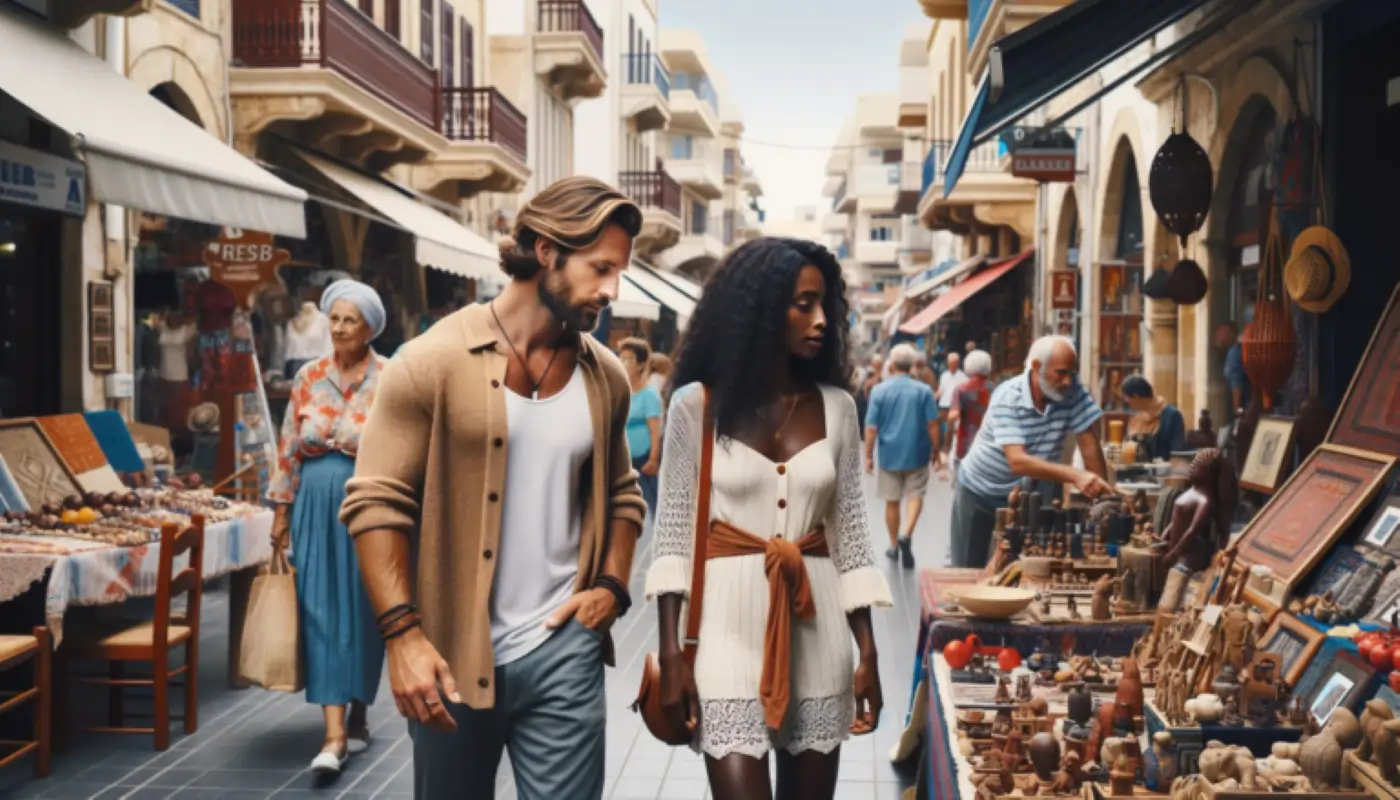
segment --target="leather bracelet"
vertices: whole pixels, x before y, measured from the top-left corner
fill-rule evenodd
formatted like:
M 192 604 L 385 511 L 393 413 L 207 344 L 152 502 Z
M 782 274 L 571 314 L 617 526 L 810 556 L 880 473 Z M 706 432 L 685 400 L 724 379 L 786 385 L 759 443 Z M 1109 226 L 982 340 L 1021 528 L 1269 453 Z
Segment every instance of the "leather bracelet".
M 610 575 L 601 574 L 595 577 L 593 588 L 603 588 L 609 590 L 614 596 L 617 602 L 618 608 L 616 615 L 619 618 L 623 617 L 631 607 L 632 601 L 627 587 L 618 579 Z
M 386 642 L 401 636 L 413 629 L 421 627 L 421 618 L 414 617 L 406 624 L 391 632 L 382 634 L 382 638 Z
M 405 617 L 418 611 L 415 605 L 409 603 L 405 603 L 394 606 L 382 614 L 377 619 L 377 624 L 382 629 Z

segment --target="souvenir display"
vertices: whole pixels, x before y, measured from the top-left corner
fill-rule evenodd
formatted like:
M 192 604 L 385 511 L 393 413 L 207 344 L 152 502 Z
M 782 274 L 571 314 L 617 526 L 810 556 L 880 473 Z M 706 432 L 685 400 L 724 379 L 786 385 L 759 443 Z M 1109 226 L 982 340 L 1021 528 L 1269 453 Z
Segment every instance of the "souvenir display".
M 124 492 L 72 494 L 55 503 L 45 503 L 30 512 L 7 511 L 0 523 L 0 533 L 14 543 L 25 537 L 57 537 L 102 543 L 117 546 L 138 546 L 159 540 L 161 524 L 172 521 L 185 526 L 193 514 L 203 514 L 209 523 L 222 522 L 259 511 L 257 507 L 219 497 L 209 490 L 161 488 L 133 490 Z

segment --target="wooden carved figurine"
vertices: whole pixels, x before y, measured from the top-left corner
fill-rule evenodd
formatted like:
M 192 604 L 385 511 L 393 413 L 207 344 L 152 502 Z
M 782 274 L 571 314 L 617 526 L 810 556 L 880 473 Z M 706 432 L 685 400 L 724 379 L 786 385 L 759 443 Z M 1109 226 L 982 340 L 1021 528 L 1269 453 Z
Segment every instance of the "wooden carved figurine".
M 1189 471 L 1190 488 L 1177 499 L 1172 511 L 1170 527 L 1164 535 L 1167 547 L 1162 559 L 1164 566 L 1182 562 L 1192 573 L 1208 568 L 1214 555 L 1227 545 L 1238 500 L 1238 479 L 1233 465 L 1218 449 L 1208 448 L 1197 452 Z
M 1091 607 L 1091 616 L 1094 621 L 1106 621 L 1112 619 L 1111 604 L 1111 599 L 1115 586 L 1115 581 L 1108 575 L 1103 575 L 1095 586 Z
M 1070 750 L 1065 753 L 1060 762 L 1060 771 L 1056 774 L 1052 789 L 1056 796 L 1072 796 L 1078 794 L 1082 783 L 1081 756 L 1076 752 Z
M 994 701 L 997 705 L 1010 704 L 1012 701 L 1009 679 L 1004 676 L 998 679 Z
M 1228 606 L 1222 613 L 1215 634 L 1216 640 L 1212 649 L 1219 659 L 1217 663 L 1221 668 L 1227 665 L 1233 668 L 1236 675 L 1243 673 L 1245 667 L 1253 657 L 1256 644 L 1253 625 L 1248 616 L 1247 608 L 1241 605 Z
M 1115 697 L 1115 705 L 1126 712 L 1131 721 L 1143 715 L 1144 699 L 1143 683 L 1137 661 L 1129 656 L 1122 661 L 1122 672 L 1118 682 Z

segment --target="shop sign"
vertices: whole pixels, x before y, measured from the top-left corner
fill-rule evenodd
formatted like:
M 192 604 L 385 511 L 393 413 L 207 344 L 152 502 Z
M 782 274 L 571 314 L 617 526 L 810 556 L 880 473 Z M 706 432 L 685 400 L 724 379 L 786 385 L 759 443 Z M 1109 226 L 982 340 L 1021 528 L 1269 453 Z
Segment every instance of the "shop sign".
M 1074 182 L 1076 175 L 1076 138 L 1064 129 L 1045 130 L 1034 128 L 1018 127 L 1003 136 L 1003 142 L 1011 152 L 1013 176 L 1045 182 Z
M 0 200 L 82 217 L 86 211 L 86 169 L 81 163 L 0 140 Z
M 209 242 L 204 251 L 204 261 L 210 267 L 210 279 L 226 287 L 233 293 L 238 309 L 248 309 L 253 295 L 262 287 L 278 281 L 276 269 L 290 260 L 290 252 L 276 246 L 274 236 L 270 233 L 232 228 L 223 228 L 219 237 Z
M 1051 308 L 1072 310 L 1078 307 L 1077 291 L 1078 281 L 1078 274 L 1076 270 L 1064 269 L 1056 269 L 1051 271 Z

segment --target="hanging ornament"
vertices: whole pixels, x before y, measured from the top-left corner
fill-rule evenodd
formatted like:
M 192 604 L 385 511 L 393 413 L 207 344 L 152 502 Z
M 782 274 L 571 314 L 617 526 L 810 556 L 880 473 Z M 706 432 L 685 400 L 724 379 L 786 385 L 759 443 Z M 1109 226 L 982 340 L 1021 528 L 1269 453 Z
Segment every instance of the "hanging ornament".
M 1187 237 L 1200 229 L 1209 210 L 1213 185 L 1213 170 L 1207 153 L 1188 133 L 1174 131 L 1163 144 L 1154 157 L 1149 176 L 1149 189 L 1151 202 L 1164 227 L 1177 234 L 1184 249 Z
M 1172 270 L 1167 280 L 1167 295 L 1179 305 L 1195 305 L 1205 298 L 1209 284 L 1206 275 L 1198 263 L 1190 259 L 1182 259 Z
M 1143 285 L 1142 292 L 1146 297 L 1155 300 L 1168 300 L 1172 298 L 1168 285 L 1170 278 L 1170 273 L 1162 267 L 1158 265 Z

